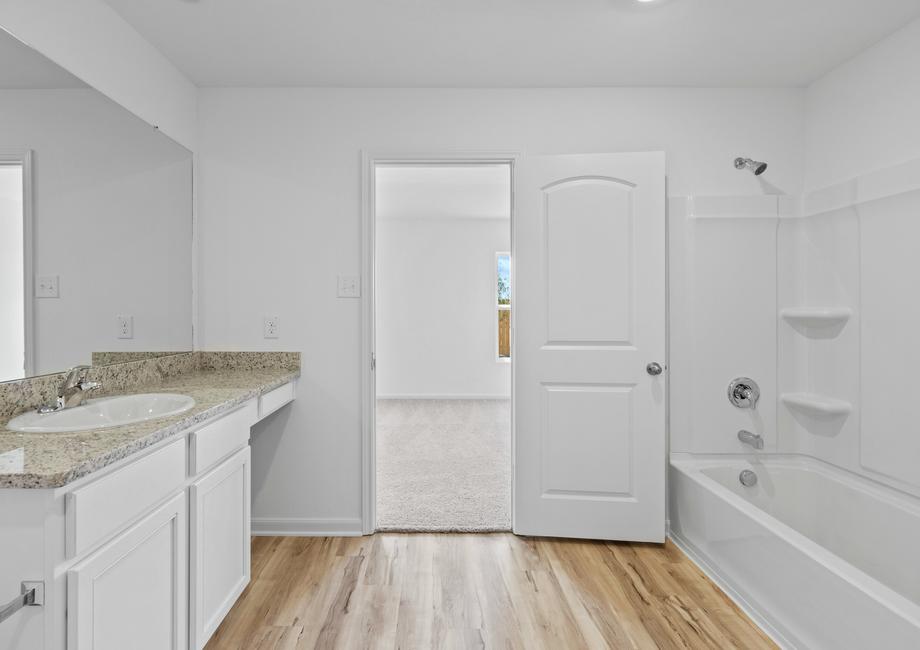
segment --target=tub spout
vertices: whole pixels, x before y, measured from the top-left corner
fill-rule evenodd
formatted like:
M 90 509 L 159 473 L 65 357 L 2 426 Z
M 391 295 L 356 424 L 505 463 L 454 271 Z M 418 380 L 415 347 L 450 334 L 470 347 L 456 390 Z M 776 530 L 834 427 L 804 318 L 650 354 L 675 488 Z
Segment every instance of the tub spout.
M 762 435 L 745 430 L 740 430 L 737 435 L 738 438 L 742 443 L 747 444 L 758 450 L 762 450 L 764 446 Z

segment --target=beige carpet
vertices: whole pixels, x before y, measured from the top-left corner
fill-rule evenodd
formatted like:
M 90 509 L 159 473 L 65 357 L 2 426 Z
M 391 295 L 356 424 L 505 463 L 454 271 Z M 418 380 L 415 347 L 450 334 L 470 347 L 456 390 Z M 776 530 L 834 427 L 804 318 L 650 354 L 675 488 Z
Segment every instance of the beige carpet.
M 376 457 L 377 477 L 377 529 L 385 531 L 506 531 L 511 529 L 511 471 L 510 400 L 387 400 L 377 401 Z

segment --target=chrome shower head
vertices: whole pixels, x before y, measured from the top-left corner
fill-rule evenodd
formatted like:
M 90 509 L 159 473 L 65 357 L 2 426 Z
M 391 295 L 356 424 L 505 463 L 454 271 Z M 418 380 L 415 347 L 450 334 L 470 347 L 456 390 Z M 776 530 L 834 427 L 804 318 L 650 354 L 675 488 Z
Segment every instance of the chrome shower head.
M 738 157 L 734 161 L 735 168 L 739 170 L 747 168 L 749 169 L 757 176 L 761 175 L 767 168 L 767 163 L 755 161 L 749 158 Z

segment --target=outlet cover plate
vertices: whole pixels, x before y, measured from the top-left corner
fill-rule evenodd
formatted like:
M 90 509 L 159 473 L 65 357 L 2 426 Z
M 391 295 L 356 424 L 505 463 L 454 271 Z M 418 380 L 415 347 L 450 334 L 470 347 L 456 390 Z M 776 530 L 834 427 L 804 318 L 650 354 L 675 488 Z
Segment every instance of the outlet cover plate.
M 118 339 L 133 339 L 133 316 L 129 315 L 116 315 L 116 334 Z
M 263 320 L 263 334 L 265 339 L 277 339 L 280 335 L 280 320 L 278 316 L 265 316 Z

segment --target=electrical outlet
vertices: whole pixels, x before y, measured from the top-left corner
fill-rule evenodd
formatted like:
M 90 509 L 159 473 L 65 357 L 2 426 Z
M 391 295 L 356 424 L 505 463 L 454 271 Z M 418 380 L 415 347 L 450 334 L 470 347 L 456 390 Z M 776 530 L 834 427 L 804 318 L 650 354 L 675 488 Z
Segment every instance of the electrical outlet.
M 117 338 L 122 339 L 133 339 L 133 316 L 129 315 L 117 315 L 116 318 Z
M 355 298 L 360 297 L 360 280 L 358 276 L 354 276 L 338 275 L 337 296 L 341 298 Z
M 263 322 L 263 334 L 265 339 L 277 339 L 280 335 L 279 331 L 280 329 L 280 321 L 278 316 L 265 316 Z
M 59 276 L 54 275 L 50 276 L 37 276 L 36 281 L 35 294 L 36 298 L 59 298 Z

